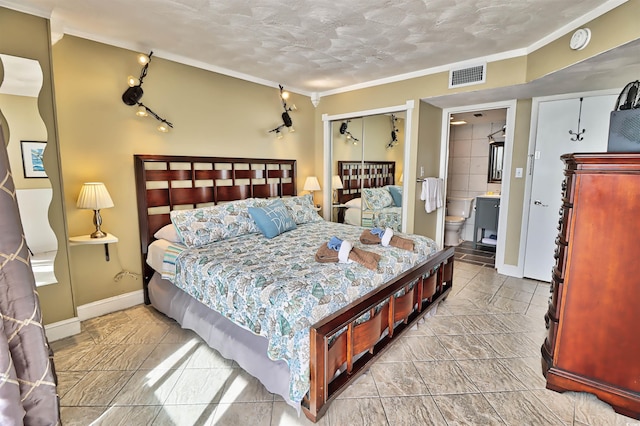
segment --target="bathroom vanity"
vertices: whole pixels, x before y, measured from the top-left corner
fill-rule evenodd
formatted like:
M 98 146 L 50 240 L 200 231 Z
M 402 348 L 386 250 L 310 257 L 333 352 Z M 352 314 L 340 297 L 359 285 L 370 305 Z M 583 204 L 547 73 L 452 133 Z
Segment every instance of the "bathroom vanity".
M 486 231 L 493 231 L 497 234 L 500 203 L 500 195 L 485 195 L 476 197 L 476 206 L 473 239 L 473 247 L 475 248 L 479 245 L 495 247 L 495 244 L 490 244 L 486 242 L 489 235 L 485 235 Z

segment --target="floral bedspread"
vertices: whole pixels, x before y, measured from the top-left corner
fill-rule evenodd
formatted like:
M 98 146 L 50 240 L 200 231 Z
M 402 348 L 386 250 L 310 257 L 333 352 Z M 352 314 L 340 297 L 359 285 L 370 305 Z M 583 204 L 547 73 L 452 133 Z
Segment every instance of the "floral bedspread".
M 286 360 L 290 370 L 290 398 L 298 403 L 309 390 L 309 326 L 336 311 L 426 259 L 439 249 L 433 240 L 417 235 L 397 234 L 414 240 L 414 252 L 388 247 L 362 245 L 358 239 L 364 228 L 322 221 L 303 224 L 270 240 L 257 233 L 216 242 L 199 248 L 186 249 L 176 256 L 174 284 L 204 304 L 245 328 L 268 339 L 268 356 L 274 360 Z M 314 258 L 317 249 L 333 236 L 351 241 L 355 247 L 379 253 L 382 257 L 376 272 L 357 264 L 317 263 Z
M 362 226 L 370 228 L 377 227 L 385 228 L 388 227 L 396 231 L 400 231 L 402 224 L 402 207 L 385 207 L 378 210 L 367 210 L 369 209 L 362 210 Z

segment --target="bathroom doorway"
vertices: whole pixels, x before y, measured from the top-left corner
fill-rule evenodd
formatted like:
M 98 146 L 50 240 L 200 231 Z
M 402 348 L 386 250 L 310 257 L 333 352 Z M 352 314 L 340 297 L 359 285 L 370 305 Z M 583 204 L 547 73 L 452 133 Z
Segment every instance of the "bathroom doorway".
M 503 195 L 508 186 L 511 150 L 508 143 L 509 115 L 512 103 L 503 103 L 462 108 L 452 108 L 444 111 L 443 120 L 448 120 L 448 125 L 446 157 L 446 197 L 465 197 L 474 199 L 471 212 L 462 227 L 460 233 L 461 244 L 456 247 L 456 258 L 461 261 L 491 267 L 498 267 L 503 256 L 504 246 L 500 247 L 500 242 L 504 242 L 504 222 L 501 227 L 500 216 L 505 217 L 500 210 Z M 487 205 L 493 210 L 488 217 L 486 211 Z M 479 204 L 484 209 L 480 212 L 476 211 Z M 482 217 L 478 221 L 475 216 L 481 213 Z

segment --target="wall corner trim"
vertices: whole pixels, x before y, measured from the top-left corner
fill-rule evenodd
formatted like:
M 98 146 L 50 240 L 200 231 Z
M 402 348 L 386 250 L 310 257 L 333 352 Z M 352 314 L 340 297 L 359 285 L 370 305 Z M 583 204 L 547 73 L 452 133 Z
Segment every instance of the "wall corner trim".
M 65 320 L 45 325 L 44 327 L 46 336 L 49 342 L 58 340 L 75 335 L 80 333 L 81 331 L 80 319 L 78 317 L 74 317 Z
M 83 305 L 77 307 L 77 316 L 81 322 L 83 321 L 110 313 L 129 308 L 144 302 L 143 294 L 143 290 L 139 290 L 132 292 L 123 294 Z

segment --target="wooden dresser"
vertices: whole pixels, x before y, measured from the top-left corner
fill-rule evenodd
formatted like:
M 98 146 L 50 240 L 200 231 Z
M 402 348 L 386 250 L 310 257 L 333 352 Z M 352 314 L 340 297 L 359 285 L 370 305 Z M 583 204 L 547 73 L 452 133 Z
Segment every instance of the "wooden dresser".
M 617 412 L 640 420 L 640 154 L 610 153 L 568 154 L 561 157 L 566 166 L 562 192 L 563 203 L 560 214 L 555 256 L 557 260 L 552 274 L 552 295 L 545 318 L 548 334 L 542 347 L 542 368 L 547 381 L 547 388 L 560 392 L 567 391 L 589 392 L 613 406 Z

